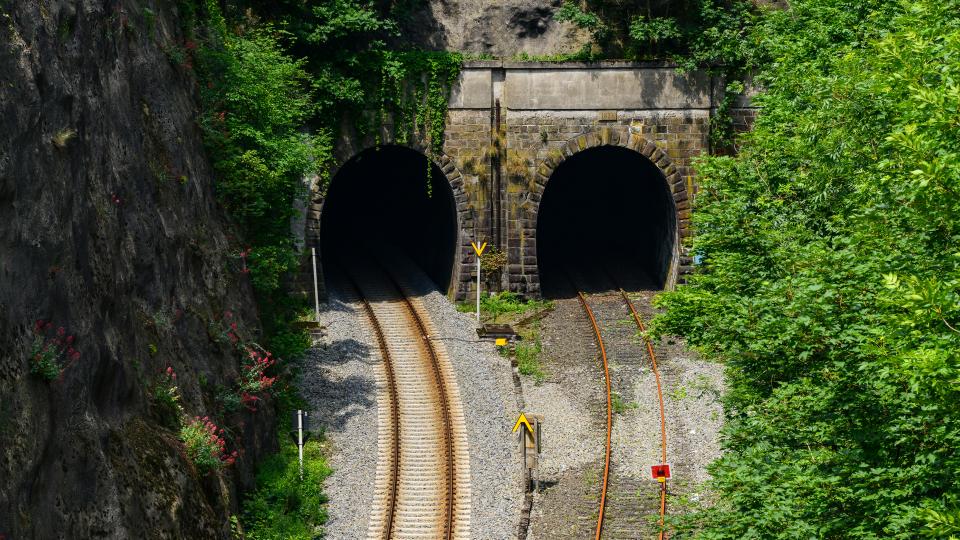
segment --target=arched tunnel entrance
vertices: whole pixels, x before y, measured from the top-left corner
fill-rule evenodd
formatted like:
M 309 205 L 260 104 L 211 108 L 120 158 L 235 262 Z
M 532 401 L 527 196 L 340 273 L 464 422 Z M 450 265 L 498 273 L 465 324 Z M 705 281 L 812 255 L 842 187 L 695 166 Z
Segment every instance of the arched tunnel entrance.
M 539 208 L 537 226 L 538 264 L 542 294 L 547 297 L 569 296 L 580 290 L 594 292 L 621 287 L 632 290 L 664 288 L 675 247 L 677 226 L 675 205 L 663 174 L 653 163 L 640 154 L 622 147 L 602 146 L 577 153 L 559 165 L 549 179 Z
M 456 209 L 452 190 L 442 171 L 421 153 L 401 146 L 385 146 L 365 150 L 343 165 L 331 182 L 321 215 L 321 252 L 326 276 L 334 274 L 328 270 L 345 265 L 370 264 L 374 261 L 386 266 L 392 266 L 390 258 L 401 256 L 417 265 L 434 283 L 440 291 L 446 292 L 450 283 L 454 261 L 458 227 Z M 403 268 L 407 265 L 398 264 L 395 268 Z

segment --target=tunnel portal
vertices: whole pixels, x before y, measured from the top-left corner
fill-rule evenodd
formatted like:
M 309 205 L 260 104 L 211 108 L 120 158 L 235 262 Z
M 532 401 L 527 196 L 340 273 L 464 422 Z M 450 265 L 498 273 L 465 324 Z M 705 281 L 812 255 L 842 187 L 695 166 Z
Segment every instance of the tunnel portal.
M 549 179 L 539 209 L 537 224 L 538 265 L 542 294 L 546 297 L 562 297 L 572 295 L 578 290 L 593 292 L 622 287 L 629 290 L 661 289 L 666 281 L 675 247 L 677 226 L 675 205 L 662 172 L 643 155 L 621 147 L 600 146 L 577 153 L 559 165 Z
M 454 260 L 457 235 L 457 220 L 453 193 L 442 171 L 419 152 L 400 146 L 383 146 L 363 151 L 346 163 L 333 178 L 321 214 L 321 252 L 326 275 L 332 275 L 329 270 L 344 264 L 369 264 L 378 258 L 382 264 L 390 265 L 390 257 L 402 256 L 412 261 L 430 277 L 440 291 L 446 292 L 450 284 Z

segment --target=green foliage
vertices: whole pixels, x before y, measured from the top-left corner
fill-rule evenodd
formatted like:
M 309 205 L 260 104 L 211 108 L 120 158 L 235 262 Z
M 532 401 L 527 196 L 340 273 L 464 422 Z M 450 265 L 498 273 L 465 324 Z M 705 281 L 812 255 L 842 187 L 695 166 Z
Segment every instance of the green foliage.
M 960 512 L 956 509 L 944 509 L 940 510 L 928 509 L 921 510 L 921 517 L 924 519 L 926 526 L 923 532 L 923 536 L 931 538 L 937 538 L 945 540 L 957 540 L 960 536 Z
M 186 421 L 180 429 L 180 439 L 184 446 L 187 458 L 191 461 L 200 473 L 204 474 L 222 469 L 233 464 L 238 456 L 238 452 L 234 451 L 229 454 L 226 450 L 226 442 L 223 436 L 223 429 L 218 427 L 207 417 L 196 417 L 191 420 Z
M 380 83 L 372 99 L 381 113 L 381 121 L 386 121 L 388 112 L 393 116 L 395 140 L 402 145 L 411 142 L 410 136 L 420 133 L 428 143 L 427 152 L 433 156 L 438 156 L 442 151 L 445 122 L 450 88 L 459 74 L 463 59 L 459 53 L 415 51 L 383 51 L 377 57 Z
M 667 312 L 655 321 L 655 331 L 684 334 L 689 343 L 726 362 L 729 388 L 726 399 L 725 453 L 711 468 L 720 502 L 679 525 L 702 538 L 904 538 L 957 536 L 954 503 L 960 493 L 960 266 L 960 28 L 960 1 L 798 0 L 787 11 L 772 11 L 759 18 L 749 40 L 758 44 L 759 78 L 767 90 L 757 101 L 764 107 L 752 134 L 745 137 L 738 157 L 707 157 L 698 163 L 699 181 L 693 249 L 704 261 L 689 285 L 659 297 Z
M 609 30 L 607 26 L 598 15 L 586 11 L 574 2 L 570 0 L 566 0 L 555 14 L 555 19 L 559 21 L 565 21 L 570 22 L 580 28 L 586 29 L 591 31 L 596 39 L 601 40 L 606 36 Z
M 229 33 L 209 39 L 197 52 L 197 69 L 200 76 L 204 108 L 201 124 L 204 130 L 206 144 L 218 176 L 217 191 L 220 200 L 242 228 L 244 239 L 251 247 L 247 260 L 252 283 L 262 298 L 268 298 L 279 290 L 282 275 L 296 267 L 297 261 L 290 237 L 289 220 L 293 215 L 293 200 L 303 196 L 302 175 L 315 170 L 325 159 L 323 151 L 318 151 L 327 136 L 309 137 L 298 130 L 314 111 L 308 88 L 309 79 L 302 62 L 289 59 L 278 44 L 283 32 L 264 27 L 249 31 L 242 36 Z
M 522 341 L 518 343 L 515 348 L 515 355 L 517 363 L 517 367 L 520 374 L 533 377 L 536 383 L 542 382 L 546 375 L 540 359 L 542 347 L 538 337 L 530 341 Z
M 281 451 L 261 462 L 257 475 L 257 489 L 248 496 L 244 504 L 243 522 L 246 527 L 246 537 L 252 540 L 310 540 L 322 536 L 322 526 L 327 520 L 325 505 L 326 499 L 321 490 L 324 480 L 332 471 L 327 464 L 320 442 L 308 441 L 304 446 L 304 461 L 303 480 L 299 478 L 297 447 L 283 438 Z
M 741 0 L 685 0 L 666 2 L 647 0 L 643 2 L 623 2 L 619 0 L 587 0 L 579 3 L 567 0 L 557 12 L 555 19 L 562 21 L 568 21 L 579 27 L 590 31 L 594 41 L 601 49 L 604 57 L 623 57 L 629 59 L 671 59 L 687 69 L 699 66 L 721 63 L 743 67 L 749 64 L 753 46 L 746 38 L 753 15 L 752 3 Z
M 488 294 L 481 297 L 481 314 L 492 318 L 493 322 L 497 321 L 500 315 L 509 313 L 520 314 L 545 308 L 549 306 L 549 302 L 541 300 L 523 300 L 518 294 L 508 291 L 498 293 Z

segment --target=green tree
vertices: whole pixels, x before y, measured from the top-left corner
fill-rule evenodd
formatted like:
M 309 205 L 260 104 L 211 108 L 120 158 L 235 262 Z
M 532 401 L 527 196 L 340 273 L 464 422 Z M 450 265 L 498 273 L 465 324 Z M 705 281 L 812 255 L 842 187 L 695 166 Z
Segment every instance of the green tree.
M 752 133 L 745 136 L 739 156 L 706 158 L 698 164 L 701 186 L 694 218 L 696 234 L 692 248 L 704 261 L 689 285 L 661 296 L 659 303 L 668 310 L 656 322 L 657 331 L 681 333 L 704 352 L 725 362 L 729 380 L 724 456 L 711 467 L 721 502 L 679 525 L 703 538 L 885 538 L 946 537 L 956 533 L 956 502 L 960 488 L 960 221 L 960 1 L 904 1 L 798 0 L 787 10 L 766 13 L 752 30 L 766 93 L 757 99 L 763 110 Z

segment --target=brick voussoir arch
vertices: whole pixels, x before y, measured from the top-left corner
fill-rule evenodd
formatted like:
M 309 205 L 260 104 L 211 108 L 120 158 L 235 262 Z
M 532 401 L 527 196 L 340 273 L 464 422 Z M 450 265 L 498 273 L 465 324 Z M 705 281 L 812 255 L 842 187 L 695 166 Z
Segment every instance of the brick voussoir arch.
M 685 179 L 680 175 L 669 156 L 653 142 L 638 134 L 629 132 L 628 128 L 619 129 L 611 127 L 579 135 L 570 139 L 562 146 L 552 151 L 537 165 L 535 182 L 529 197 L 530 205 L 526 207 L 528 223 L 526 228 L 536 230 L 540 202 L 549 180 L 558 166 L 574 155 L 592 148 L 604 146 L 615 146 L 627 149 L 638 153 L 655 165 L 663 175 L 673 199 L 676 230 L 673 253 L 666 284 L 666 288 L 672 288 L 677 282 L 680 259 L 683 249 L 680 241 L 690 235 L 689 222 L 689 196 Z
M 432 164 L 441 170 L 452 192 L 455 205 L 457 226 L 457 246 L 451 274 L 451 291 L 456 289 L 461 269 L 468 259 L 470 251 L 470 235 L 466 234 L 464 228 L 472 222 L 467 194 L 464 188 L 464 179 L 453 160 L 444 152 L 435 153 L 422 141 L 397 142 L 391 134 L 387 134 L 380 143 L 352 147 L 345 151 L 339 152 L 342 157 L 336 161 L 329 171 L 330 184 L 333 182 L 342 167 L 364 152 L 378 148 L 393 146 L 405 148 L 417 152 L 431 160 Z M 327 192 L 317 182 L 310 186 L 308 217 L 306 221 L 305 243 L 307 248 L 314 247 L 320 255 L 321 219 Z

